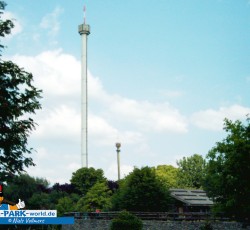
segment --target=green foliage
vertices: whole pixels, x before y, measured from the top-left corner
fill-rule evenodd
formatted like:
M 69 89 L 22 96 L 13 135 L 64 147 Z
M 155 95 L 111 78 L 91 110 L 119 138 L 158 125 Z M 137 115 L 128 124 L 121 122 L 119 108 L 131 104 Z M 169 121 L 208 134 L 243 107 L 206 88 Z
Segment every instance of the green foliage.
M 85 199 L 86 198 L 82 197 L 77 201 L 76 207 L 76 211 L 81 212 L 88 212 L 87 208 L 85 206 L 86 204 Z M 90 210 L 91 213 L 93 210 Z
M 76 210 L 76 204 L 72 198 L 67 196 L 67 197 L 60 198 L 58 201 L 58 204 L 56 205 L 57 215 L 59 216 L 63 216 L 64 213 L 68 212 L 72 212 Z
M 55 207 L 55 206 L 50 200 L 50 195 L 46 193 L 34 193 L 32 197 L 28 200 L 28 207 L 29 209 L 38 210 L 45 210 L 54 209 Z
M 111 199 L 112 191 L 110 190 L 109 189 L 106 182 L 98 182 L 90 188 L 86 195 L 87 196 L 82 197 L 77 203 L 77 211 L 86 212 L 92 212 L 96 210 L 97 209 L 104 211 L 107 211 L 110 207 L 111 209 Z
M 5 198 L 14 202 L 18 202 L 19 198 L 25 201 L 27 207 L 29 207 L 29 200 L 33 195 L 35 193 L 40 193 L 46 190 L 47 189 L 49 184 L 47 180 L 40 178 L 36 178 L 32 177 L 27 174 L 22 174 L 19 176 L 15 176 L 12 180 L 12 181 L 7 184 L 8 185 L 4 187 L 4 194 Z
M 104 173 L 102 169 L 95 169 L 92 167 L 88 168 L 81 168 L 72 174 L 71 182 L 79 192 L 82 195 L 86 195 L 89 189 L 93 186 L 98 182 L 105 182 L 107 181 L 105 177 L 104 178 Z
M 124 206 L 123 203 L 124 203 L 123 198 L 124 200 L 124 194 L 126 189 L 124 188 L 126 188 L 125 183 L 125 179 L 120 179 L 118 182 L 118 188 L 112 196 L 111 198 L 111 202 L 112 206 L 111 209 L 115 211 L 119 211 L 123 209 L 122 207 Z
M 171 200 L 169 194 L 168 189 L 165 188 L 157 177 L 154 169 L 147 167 L 140 168 L 142 169 L 135 168 L 132 173 L 130 173 L 122 182 L 121 180 L 120 186 L 117 192 L 113 195 L 112 199 L 113 209 L 116 210 L 120 210 L 125 209 L 131 211 L 167 211 L 169 205 Z
M 185 157 L 177 162 L 179 169 L 177 176 L 178 177 L 177 181 L 179 189 L 180 188 L 189 188 L 198 189 L 202 188 L 202 184 L 204 176 L 205 170 L 205 161 L 201 155 L 195 154 L 189 157 Z
M 57 183 L 53 186 L 49 188 L 49 184 L 47 180 L 42 178 L 36 178 L 32 177 L 27 174 L 22 174 L 19 176 L 15 176 L 12 181 L 7 184 L 4 188 L 4 197 L 8 200 L 13 201 L 11 202 L 17 203 L 19 198 L 24 201 L 27 209 L 35 209 L 39 210 L 44 209 L 56 209 L 56 205 L 58 205 L 60 209 L 60 215 L 68 211 L 72 211 L 64 205 L 67 201 L 64 200 L 65 197 L 69 198 L 70 202 L 74 204 L 71 208 L 75 210 L 76 204 L 80 198 L 79 194 L 74 193 L 74 190 L 72 186 L 68 184 L 61 185 Z
M 169 189 L 170 188 L 177 188 L 177 179 L 178 169 L 174 167 L 171 165 L 158 165 L 155 170 L 156 174 L 160 181 L 165 187 Z
M 224 129 L 228 134 L 226 138 L 221 142 L 217 142 L 215 147 L 210 150 L 207 156 L 208 162 L 206 172 L 204 187 L 208 194 L 216 203 L 215 209 L 223 211 L 230 216 L 234 216 L 240 219 L 249 217 L 250 209 L 250 185 L 249 181 L 250 169 L 250 124 L 248 117 L 245 125 L 240 121 L 233 122 L 225 118 Z
M 70 195 L 64 192 L 58 191 L 51 191 L 48 193 L 49 197 L 49 204 L 48 204 L 50 207 L 50 209 L 55 209 L 55 207 L 58 202 L 58 200 L 64 197 L 68 196 Z M 31 204 L 33 204 L 32 201 L 33 196 L 31 199 Z M 38 204 L 40 205 L 39 202 Z M 41 203 L 43 203 L 42 201 Z M 35 194 L 34 195 L 35 197 Z
M 36 110 L 41 109 L 41 106 L 38 100 L 41 98 L 41 90 L 36 89 L 32 84 L 33 79 L 33 75 L 25 71 L 11 61 L 4 61 L 0 58 L 0 163 L 1 161 L 0 170 L 0 181 L 8 181 L 13 175 L 23 173 L 25 167 L 33 166 L 35 165 L 30 157 L 26 155 L 32 153 L 32 148 L 28 148 L 28 138 L 32 130 L 35 130 L 35 123 L 32 118 L 27 115 L 30 114 L 34 114 Z M 3 37 L 8 34 L 14 26 L 10 20 L 2 21 L 1 16 L 6 4 L 0 0 L 0 37 Z M 4 46 L 0 43 L 0 52 Z
M 143 226 L 143 224 L 141 220 L 134 215 L 128 212 L 124 211 L 122 211 L 118 216 L 118 217 L 113 219 L 111 223 L 110 229 L 113 230 L 142 230 Z
M 39 210 L 44 209 L 56 209 L 56 205 L 60 204 L 59 201 L 66 197 L 70 199 L 74 205 L 75 208 L 76 206 L 76 204 L 79 199 L 80 199 L 79 195 L 78 195 L 74 193 L 68 194 L 64 192 L 61 192 L 53 191 L 49 193 L 34 193 L 32 197 L 28 200 L 28 208 L 31 209 L 35 209 Z M 68 209 L 63 210 L 64 206 L 62 204 L 61 207 L 62 213 L 66 212 L 67 210 Z
M 11 20 L 7 20 L 3 21 L 1 18 L 1 14 L 3 14 L 4 9 L 5 11 L 6 3 L 2 1 L 0 1 L 0 37 L 4 37 L 12 32 L 11 31 L 11 30 L 14 26 L 13 22 Z M 4 47 L 1 43 L 0 45 L 0 49 L 4 48 Z

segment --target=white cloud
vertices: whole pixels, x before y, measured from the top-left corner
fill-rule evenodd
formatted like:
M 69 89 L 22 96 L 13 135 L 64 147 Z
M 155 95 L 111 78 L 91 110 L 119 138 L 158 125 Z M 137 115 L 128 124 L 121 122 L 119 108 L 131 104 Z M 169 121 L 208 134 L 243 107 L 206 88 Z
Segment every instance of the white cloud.
M 126 123 L 131 125 L 142 131 L 157 132 L 176 132 L 183 133 L 187 132 L 187 123 L 184 117 L 180 114 L 178 110 L 172 107 L 167 103 L 152 103 L 145 101 L 138 101 L 115 95 L 108 94 L 104 89 L 98 77 L 94 77 L 89 71 L 88 89 L 89 97 L 91 104 L 98 103 L 102 109 L 101 114 L 90 117 L 90 124 L 96 130 L 95 133 L 105 130 L 107 135 L 117 135 L 117 129 L 111 126 L 109 120 Z M 70 55 L 62 53 L 62 50 L 56 50 L 54 51 L 46 51 L 34 57 L 23 56 L 17 55 L 13 58 L 15 62 L 24 67 L 34 75 L 37 87 L 43 89 L 44 93 L 44 101 L 51 100 L 51 95 L 79 98 L 80 102 L 80 62 Z M 65 103 L 62 101 L 57 101 L 58 105 Z
M 49 35 L 52 37 L 55 37 L 58 33 L 60 29 L 60 26 L 59 17 L 63 12 L 64 10 L 62 8 L 58 7 L 56 7 L 53 12 L 48 14 L 44 16 L 40 24 L 41 28 L 50 30 L 49 31 Z
M 151 132 L 172 132 L 183 133 L 187 132 L 187 123 L 184 117 L 180 114 L 178 110 L 172 107 L 167 103 L 151 103 L 147 101 L 138 101 L 126 98 L 123 98 L 119 96 L 115 96 L 117 97 L 113 97 L 113 101 L 111 103 L 110 110 L 112 114 L 118 116 L 123 120 L 127 121 L 129 123 L 134 124 L 141 130 Z
M 100 78 L 93 76 L 89 70 L 88 72 L 88 96 L 92 99 L 94 99 L 103 102 L 105 102 L 110 99 L 109 98 L 108 94 L 105 91 L 102 84 L 100 80 Z
M 67 137 L 74 140 L 74 139 L 78 139 L 80 123 L 80 114 L 76 112 L 76 110 L 75 109 L 62 104 L 58 107 L 54 109 L 50 110 L 49 110 L 45 108 L 44 111 L 36 121 L 39 125 L 34 133 L 34 137 L 37 138 L 49 138 L 58 139 Z
M 80 88 L 79 84 L 80 80 L 80 73 L 81 69 L 80 62 L 71 55 L 65 54 L 60 50 L 46 51 L 34 57 L 21 55 L 16 55 L 12 58 L 14 62 L 18 63 L 22 67 L 33 74 L 35 81 L 36 86 L 42 89 L 46 95 L 68 96 L 73 95 L 80 94 Z
M 43 90 L 42 110 L 38 112 L 34 119 L 39 125 L 32 136 L 32 139 L 39 150 L 38 155 L 34 156 L 38 166 L 31 170 L 32 175 L 36 176 L 43 175 L 52 182 L 68 181 L 73 171 L 80 167 L 80 132 L 81 128 L 80 105 L 81 89 L 80 91 L 81 75 L 81 68 L 80 61 L 59 49 L 60 50 L 47 51 L 43 52 L 36 56 L 15 55 L 11 59 L 27 71 L 33 73 L 34 79 L 34 85 L 38 88 Z M 187 132 L 187 122 L 177 109 L 174 108 L 167 103 L 153 103 L 146 101 L 139 101 L 116 95 L 110 94 L 106 91 L 99 78 L 94 76 L 88 71 L 89 115 L 88 127 L 89 133 L 89 139 L 90 147 L 96 155 L 92 154 L 93 159 L 99 158 L 95 163 L 95 167 L 102 167 L 106 172 L 112 162 L 108 161 L 106 156 L 114 151 L 114 143 L 118 136 L 127 152 L 131 151 L 131 154 L 136 158 L 132 161 L 136 163 L 143 153 L 144 158 L 152 153 L 147 135 L 151 135 L 155 133 L 183 133 Z M 121 168 L 123 174 L 127 174 L 133 167 L 124 165 Z M 129 154 L 126 154 L 124 161 L 129 161 Z M 60 161 L 60 165 L 52 163 Z M 111 170 L 109 176 L 113 176 Z M 46 174 L 41 174 L 45 170 Z M 48 166 L 50 169 L 47 173 Z M 113 157 L 112 153 L 109 157 Z M 45 158 L 49 155 L 49 159 Z
M 115 180 L 119 179 L 118 178 L 118 168 L 117 163 L 112 163 L 106 172 L 106 175 L 104 175 L 110 179 Z M 128 175 L 129 173 L 133 171 L 134 167 L 130 165 L 123 165 L 123 163 L 120 167 L 120 175 L 121 179 Z
M 102 117 L 92 114 L 90 114 L 89 119 L 89 134 L 93 136 L 96 140 L 96 143 L 98 143 L 102 145 L 111 145 L 109 144 L 113 142 L 110 140 L 114 140 L 118 133 L 118 130 L 115 128 L 110 124 Z
M 182 97 L 184 93 L 182 91 L 178 90 L 162 90 L 161 89 L 160 94 L 165 97 L 170 99 L 174 98 L 178 98 Z
M 246 115 L 250 113 L 250 108 L 245 107 L 238 105 L 233 105 L 229 107 L 223 107 L 219 108 L 219 110 L 208 109 L 203 111 L 201 111 L 194 113 L 191 117 L 191 122 L 198 127 L 204 129 L 212 130 L 217 131 L 221 131 L 223 128 L 224 119 L 227 118 L 233 120 L 237 120 L 237 119 L 241 120 L 246 118 Z
M 202 129 L 217 131 L 222 131 L 224 118 L 228 118 L 232 120 L 241 119 L 246 119 L 246 114 L 250 114 L 250 109 L 237 104 L 226 107 L 222 107 L 217 110 L 213 109 L 204 110 L 193 113 L 189 120 L 185 117 L 175 108 L 168 103 L 153 103 L 145 100 L 140 101 L 108 93 L 105 89 L 99 77 L 94 76 L 88 71 L 89 115 L 89 138 L 92 150 L 95 154 L 94 159 L 98 158 L 98 162 L 94 164 L 102 167 L 110 179 L 117 175 L 115 162 L 110 162 L 107 158 L 114 157 L 113 153 L 115 140 L 118 136 L 124 148 L 122 150 L 127 153 L 123 157 L 125 165 L 121 173 L 126 174 L 132 170 L 132 166 L 128 166 L 127 162 L 132 160 L 128 158 L 133 156 L 136 167 L 141 156 L 151 159 L 155 153 L 151 148 L 149 141 L 150 136 L 154 135 L 169 134 L 184 134 L 188 132 L 188 122 Z M 34 84 L 39 88 L 44 89 L 43 108 L 34 119 L 39 125 L 32 138 L 37 142 L 41 141 L 39 148 L 39 153 L 36 157 L 39 163 L 38 168 L 47 168 L 46 158 L 47 154 L 56 162 L 60 159 L 61 165 L 51 171 L 52 175 L 47 177 L 53 182 L 69 180 L 71 173 L 81 166 L 76 162 L 79 162 L 80 155 L 76 146 L 80 145 L 80 132 L 81 128 L 80 105 L 80 96 L 81 68 L 80 61 L 68 54 L 64 54 L 62 50 L 55 50 L 41 53 L 34 57 L 17 55 L 12 59 L 27 70 L 33 73 L 35 80 Z M 68 152 L 72 148 L 76 149 L 76 156 L 69 155 Z M 34 173 L 41 173 L 40 169 L 36 169 Z M 49 145 L 43 141 L 52 141 Z M 58 175 L 58 170 L 62 172 L 62 176 Z M 59 146 L 55 153 L 55 146 Z M 66 150 L 62 147 L 66 146 Z M 131 155 L 128 155 L 129 150 Z M 51 146 L 53 142 L 54 147 Z
M 38 161 L 44 159 L 48 159 L 49 155 L 45 148 L 44 147 L 40 147 L 42 148 L 38 148 L 36 151 L 36 155 L 35 153 L 36 157 L 36 158 Z

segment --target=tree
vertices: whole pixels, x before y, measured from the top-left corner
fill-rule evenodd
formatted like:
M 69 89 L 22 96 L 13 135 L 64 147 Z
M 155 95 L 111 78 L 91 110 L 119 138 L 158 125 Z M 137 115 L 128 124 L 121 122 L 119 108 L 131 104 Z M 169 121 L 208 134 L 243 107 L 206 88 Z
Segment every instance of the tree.
M 177 176 L 177 181 L 179 189 L 180 188 L 188 188 L 199 189 L 202 187 L 202 183 L 204 175 L 205 165 L 205 161 L 201 155 L 195 154 L 189 157 L 185 157 L 177 162 L 179 169 Z
M 53 191 L 60 192 L 64 192 L 70 194 L 75 193 L 76 191 L 76 190 L 72 184 L 65 183 L 63 184 L 55 183 L 51 188 L 50 190 Z
M 7 20 L 3 21 L 1 18 L 1 14 L 3 14 L 4 9 L 5 11 L 6 3 L 4 1 L 0 1 L 0 37 L 4 37 L 9 34 L 11 33 L 11 29 L 14 28 L 14 25 L 12 21 L 11 20 Z M 4 49 L 4 47 L 1 43 L 0 46 L 0 52 L 3 47 Z
M 118 182 L 116 181 L 108 180 L 107 183 L 107 185 L 110 191 L 111 189 L 112 193 L 116 192 L 119 187 Z
M 102 169 L 95 169 L 92 167 L 88 168 L 84 167 L 79 169 L 75 172 L 73 172 L 71 180 L 71 182 L 76 189 L 78 190 L 81 195 L 86 195 L 86 194 L 91 187 L 96 183 L 99 182 L 103 182 L 108 180 L 104 177 L 104 173 Z
M 56 209 L 58 213 L 58 216 L 62 216 L 63 214 L 67 212 L 71 212 L 75 211 L 76 207 L 75 209 L 76 204 L 71 197 L 63 197 L 58 200 L 58 204 L 56 205 Z
M 27 207 L 29 207 L 29 202 L 31 197 L 36 193 L 46 192 L 49 184 L 47 180 L 40 178 L 36 178 L 32 177 L 27 174 L 22 174 L 18 176 L 15 176 L 12 180 L 12 182 L 9 182 L 4 188 L 4 196 L 9 200 L 17 202 L 19 198 L 25 201 Z
M 61 191 L 56 191 L 54 190 L 49 193 L 42 193 L 34 194 L 29 201 L 30 206 L 33 207 L 35 206 L 33 205 L 37 205 L 40 207 L 35 209 L 56 209 L 56 205 L 60 204 L 61 206 L 62 213 L 63 213 L 70 209 L 66 208 L 64 211 L 63 206 L 63 198 L 69 198 L 73 204 L 74 204 L 72 209 L 69 210 L 74 211 L 76 211 L 76 203 L 79 201 L 80 197 L 78 194 L 74 193 L 69 193 L 71 194 Z
M 90 188 L 86 195 L 79 200 L 77 204 L 77 210 L 79 211 L 92 212 L 96 210 L 96 209 L 105 210 L 105 211 L 109 209 L 111 206 L 111 199 L 112 191 L 110 190 L 109 189 L 106 182 L 97 182 L 95 185 Z
M 164 187 L 155 174 L 155 170 L 149 167 L 144 167 L 140 169 L 136 168 L 122 181 L 121 180 L 120 186 L 117 192 L 113 196 L 112 203 L 113 201 L 113 209 L 120 210 L 125 209 L 131 211 L 167 211 L 171 200 L 169 193 L 167 188 Z
M 249 181 L 250 169 L 250 121 L 248 117 L 245 124 L 238 120 L 234 122 L 225 118 L 224 129 L 228 134 L 226 138 L 222 141 L 217 143 L 209 152 L 207 156 L 208 161 L 206 169 L 206 174 L 204 182 L 204 187 L 209 197 L 211 197 L 216 203 L 216 209 L 224 212 L 230 216 L 234 216 L 237 218 L 245 218 L 249 217 L 250 209 L 250 185 Z
M 177 188 L 177 179 L 178 169 L 176 168 L 171 165 L 158 165 L 155 170 L 156 174 L 160 181 L 165 187 L 169 189 L 170 188 Z
M 34 193 L 30 199 L 28 201 L 29 205 L 28 206 L 29 209 L 41 210 L 50 209 L 55 209 L 55 204 L 51 203 L 50 200 L 50 195 L 47 193 Z
M 33 75 L 25 71 L 12 62 L 10 61 L 4 61 L 0 58 L 0 163 L 1 161 L 0 170 L 0 181 L 6 181 L 10 179 L 12 175 L 19 174 L 25 171 L 24 167 L 34 166 L 33 159 L 26 155 L 32 153 L 32 148 L 28 148 L 28 138 L 32 130 L 35 130 L 35 121 L 27 114 L 34 114 L 36 110 L 41 109 L 41 106 L 38 100 L 41 98 L 41 90 L 39 90 L 32 85 Z M 14 26 L 11 20 L 7 20 L 3 21 L 1 18 L 6 5 L 3 1 L 0 1 L 0 37 L 4 37 L 9 34 Z M 4 47 L 1 43 L 0 43 L 0 53 Z

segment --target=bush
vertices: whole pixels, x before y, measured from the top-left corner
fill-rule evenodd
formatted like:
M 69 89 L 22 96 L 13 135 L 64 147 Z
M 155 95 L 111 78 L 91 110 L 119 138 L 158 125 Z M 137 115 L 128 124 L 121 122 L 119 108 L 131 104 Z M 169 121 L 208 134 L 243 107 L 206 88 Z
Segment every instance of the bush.
M 111 230 L 142 230 L 143 225 L 141 219 L 140 219 L 134 215 L 126 211 L 122 211 L 117 217 L 118 218 L 113 219 L 111 225 Z

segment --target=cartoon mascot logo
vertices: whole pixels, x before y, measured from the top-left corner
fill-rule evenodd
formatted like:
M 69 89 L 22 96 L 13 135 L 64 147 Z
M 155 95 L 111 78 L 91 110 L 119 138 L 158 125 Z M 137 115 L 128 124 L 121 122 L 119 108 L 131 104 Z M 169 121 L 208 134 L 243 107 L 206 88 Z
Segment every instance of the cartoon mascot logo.
M 16 210 L 21 209 L 25 207 L 25 203 L 19 199 L 19 202 L 16 204 L 13 202 L 6 200 L 3 195 L 3 186 L 4 185 L 0 184 L 0 210 Z

